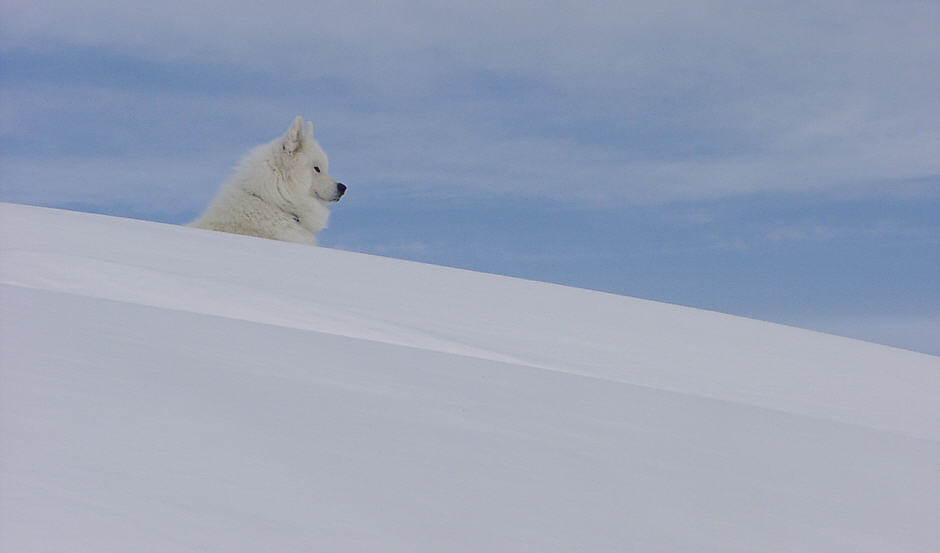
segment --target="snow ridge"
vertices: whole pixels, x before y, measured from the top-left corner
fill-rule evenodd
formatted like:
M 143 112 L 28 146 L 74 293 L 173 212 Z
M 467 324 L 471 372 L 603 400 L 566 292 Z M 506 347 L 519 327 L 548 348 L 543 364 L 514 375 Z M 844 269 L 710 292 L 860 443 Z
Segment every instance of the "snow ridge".
M 536 551 L 793 551 L 934 551 L 940 543 L 933 515 L 940 510 L 940 358 L 758 321 L 609 294 L 358 254 L 118 218 L 0 203 L 0 551 Z

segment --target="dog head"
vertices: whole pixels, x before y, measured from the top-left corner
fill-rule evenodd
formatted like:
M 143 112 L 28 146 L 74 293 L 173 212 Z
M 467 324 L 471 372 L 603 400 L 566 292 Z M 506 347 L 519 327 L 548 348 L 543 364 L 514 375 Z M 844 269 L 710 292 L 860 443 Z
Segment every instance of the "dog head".
M 298 115 L 284 136 L 276 142 L 277 153 L 284 159 L 283 167 L 290 172 L 294 182 L 302 183 L 309 186 L 309 194 L 324 204 L 336 203 L 342 197 L 346 190 L 346 186 L 332 178 L 328 171 L 328 159 L 317 141 L 313 138 L 313 125 L 310 121 L 305 125 L 302 117 Z

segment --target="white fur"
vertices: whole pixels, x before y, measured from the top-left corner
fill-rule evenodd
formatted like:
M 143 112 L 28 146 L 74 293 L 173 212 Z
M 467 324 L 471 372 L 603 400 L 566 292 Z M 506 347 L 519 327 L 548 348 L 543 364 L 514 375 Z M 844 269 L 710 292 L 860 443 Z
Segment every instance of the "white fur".
M 316 244 L 315 233 L 327 227 L 329 215 L 328 205 L 339 201 L 346 187 L 329 176 L 327 157 L 313 136 L 312 122 L 305 126 L 302 117 L 298 116 L 285 135 L 267 144 L 256 147 L 242 161 L 235 174 L 223 186 L 203 214 L 189 225 L 200 228 L 312 245 Z

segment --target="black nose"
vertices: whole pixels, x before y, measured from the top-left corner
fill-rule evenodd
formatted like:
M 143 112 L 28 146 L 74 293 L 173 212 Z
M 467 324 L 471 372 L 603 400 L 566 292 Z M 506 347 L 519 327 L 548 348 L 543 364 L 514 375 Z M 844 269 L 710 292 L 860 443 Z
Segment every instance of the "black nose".
M 339 197 L 343 196 L 347 189 L 346 185 L 342 183 L 337 183 L 337 192 Z

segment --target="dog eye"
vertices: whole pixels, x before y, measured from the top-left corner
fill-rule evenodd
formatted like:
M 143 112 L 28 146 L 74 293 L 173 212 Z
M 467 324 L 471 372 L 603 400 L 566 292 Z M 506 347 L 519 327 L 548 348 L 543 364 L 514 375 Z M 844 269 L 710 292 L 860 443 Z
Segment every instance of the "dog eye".
M 320 173 L 321 171 L 321 170 L 318 166 L 314 166 L 314 169 L 316 173 Z

